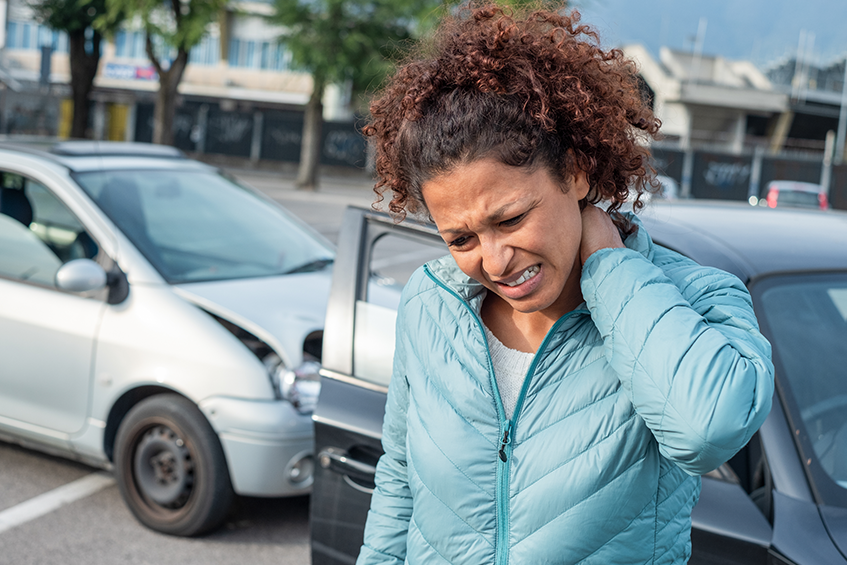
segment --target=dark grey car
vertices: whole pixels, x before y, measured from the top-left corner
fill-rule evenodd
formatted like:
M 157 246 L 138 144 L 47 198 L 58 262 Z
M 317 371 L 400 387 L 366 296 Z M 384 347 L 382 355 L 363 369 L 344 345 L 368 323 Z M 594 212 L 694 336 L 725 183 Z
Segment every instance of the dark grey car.
M 744 205 L 680 202 L 652 205 L 640 215 L 654 241 L 699 261 L 732 272 L 749 286 L 763 331 L 773 345 L 777 387 L 772 411 L 759 433 L 731 461 L 704 477 L 701 498 L 693 513 L 692 564 L 846 564 L 847 556 L 847 213 L 754 208 Z M 416 266 L 447 251 L 432 225 L 395 224 L 391 218 L 373 211 L 349 208 L 340 237 L 323 343 L 323 385 L 314 417 L 318 463 L 311 503 L 312 565 L 353 563 L 361 544 L 380 447 L 381 428 L 394 344 L 394 318 L 401 288 Z

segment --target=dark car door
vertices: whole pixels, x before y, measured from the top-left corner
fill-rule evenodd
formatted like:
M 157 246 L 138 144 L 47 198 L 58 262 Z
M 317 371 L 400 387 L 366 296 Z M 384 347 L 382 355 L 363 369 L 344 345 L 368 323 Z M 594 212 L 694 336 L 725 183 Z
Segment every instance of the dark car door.
M 402 288 L 414 270 L 428 260 L 444 255 L 446 248 L 432 226 L 408 222 L 398 225 L 386 215 L 363 209 L 348 208 L 339 237 L 323 343 L 321 396 L 314 414 L 317 466 L 311 502 L 311 544 L 313 565 L 354 563 L 362 543 L 364 526 L 372 492 L 375 467 L 382 450 L 380 442 L 386 394 L 390 378 L 394 346 L 394 322 Z
M 821 517 L 829 507 L 824 505 L 813 473 L 815 457 L 803 443 L 808 440 L 796 408 L 791 387 L 785 382 L 786 372 L 780 360 L 786 340 L 777 339 L 777 329 L 785 327 L 816 336 L 822 320 L 814 314 L 802 315 L 795 311 L 778 321 L 773 320 L 762 294 L 789 276 L 758 277 L 751 282 L 737 251 L 709 237 L 702 237 L 699 230 L 656 221 L 655 215 L 645 221 L 655 243 L 678 250 L 701 264 L 715 266 L 733 273 L 748 284 L 762 332 L 774 347 L 776 389 L 770 414 L 760 429 L 742 450 L 728 462 L 703 478 L 700 499 L 692 513 L 692 555 L 690 565 L 722 564 L 769 565 L 844 564 L 845 559 L 832 542 L 838 531 L 832 527 L 829 532 Z M 800 364 L 804 388 L 816 387 L 805 362 Z M 831 358 L 824 346 L 813 352 L 807 348 L 803 353 L 822 358 Z M 780 308 L 787 307 L 787 301 L 779 300 Z M 799 292 L 808 301 L 804 286 Z

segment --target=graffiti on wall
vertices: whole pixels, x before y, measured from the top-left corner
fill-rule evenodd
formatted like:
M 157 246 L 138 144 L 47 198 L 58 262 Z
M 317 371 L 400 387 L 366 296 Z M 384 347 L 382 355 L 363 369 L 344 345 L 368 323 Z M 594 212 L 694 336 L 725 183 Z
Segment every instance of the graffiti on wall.
M 325 140 L 323 149 L 326 156 L 332 159 L 343 162 L 350 165 L 357 165 L 362 161 L 363 147 L 362 135 L 355 131 L 334 130 L 328 133 Z
M 230 114 L 220 114 L 209 118 L 209 134 L 214 136 L 216 142 L 222 144 L 243 142 L 250 133 L 253 125 L 253 117 L 232 113 Z
M 751 166 L 749 163 L 732 162 L 722 162 L 712 161 L 707 164 L 706 169 L 703 174 L 704 179 L 709 185 L 721 188 L 727 188 L 741 185 L 749 181 Z

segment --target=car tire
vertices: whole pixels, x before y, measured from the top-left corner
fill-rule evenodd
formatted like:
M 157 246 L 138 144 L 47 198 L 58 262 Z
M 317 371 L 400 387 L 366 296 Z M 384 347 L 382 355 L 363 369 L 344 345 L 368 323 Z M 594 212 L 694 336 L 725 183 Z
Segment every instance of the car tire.
M 218 437 L 207 420 L 194 403 L 176 394 L 162 394 L 147 398 L 136 405 L 128 412 L 118 429 L 115 448 L 115 468 L 117 482 L 123 499 L 139 521 L 151 529 L 171 535 L 190 536 L 202 534 L 219 526 L 227 516 L 234 497 L 225 457 Z

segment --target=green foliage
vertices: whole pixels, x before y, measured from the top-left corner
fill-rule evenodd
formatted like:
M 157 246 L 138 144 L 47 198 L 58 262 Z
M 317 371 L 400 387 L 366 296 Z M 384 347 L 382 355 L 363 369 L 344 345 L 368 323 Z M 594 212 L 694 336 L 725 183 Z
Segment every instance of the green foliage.
M 445 0 L 274 0 L 275 14 L 269 19 L 287 30 L 279 39 L 290 52 L 294 66 L 312 74 L 318 89 L 329 83 L 343 83 L 350 80 L 356 92 L 376 86 L 392 68 L 391 59 L 401 50 L 404 43 L 418 35 L 440 12 Z
M 207 32 L 208 25 L 218 19 L 220 13 L 227 4 L 227 0 L 96 0 L 106 2 L 107 14 L 95 24 L 101 27 L 108 26 L 111 21 L 124 15 L 129 20 L 137 19 L 145 31 L 149 36 L 161 38 L 165 44 L 176 49 L 188 51 L 200 42 Z
M 269 19 L 287 30 L 279 39 L 291 53 L 294 67 L 312 74 L 318 87 L 331 83 L 352 82 L 354 90 L 359 92 L 376 87 L 393 68 L 393 62 L 401 56 L 411 41 L 430 32 L 443 14 L 462 5 L 467 5 L 467 0 L 274 0 L 275 14 Z M 518 8 L 541 8 L 559 10 L 566 4 L 566 0 L 491 0 L 500 4 Z
M 33 0 L 29 3 L 37 19 L 52 29 L 71 33 L 83 31 L 92 26 L 97 19 L 103 17 L 106 13 L 106 0 Z M 116 12 L 115 23 L 119 23 L 121 15 Z M 108 27 L 103 32 L 107 32 L 114 28 Z

